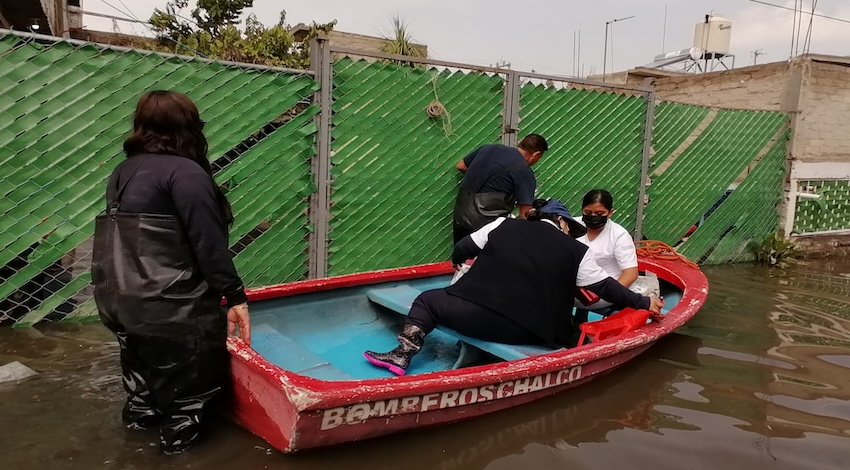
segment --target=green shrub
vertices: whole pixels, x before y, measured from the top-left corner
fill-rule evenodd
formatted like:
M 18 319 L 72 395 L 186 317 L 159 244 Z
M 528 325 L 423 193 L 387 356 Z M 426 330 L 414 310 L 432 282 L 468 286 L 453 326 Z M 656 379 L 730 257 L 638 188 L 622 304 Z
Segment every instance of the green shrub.
M 757 262 L 774 266 L 784 267 L 786 264 L 799 256 L 799 252 L 794 241 L 784 238 L 781 234 L 774 232 L 760 243 L 756 242 L 752 242 L 750 247 L 755 256 Z

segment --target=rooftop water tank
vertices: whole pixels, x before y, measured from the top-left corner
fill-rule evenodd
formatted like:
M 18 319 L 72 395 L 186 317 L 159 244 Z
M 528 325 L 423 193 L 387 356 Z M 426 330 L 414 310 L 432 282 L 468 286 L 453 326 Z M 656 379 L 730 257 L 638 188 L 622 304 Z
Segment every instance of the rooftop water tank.
M 706 56 L 711 57 L 721 57 L 727 55 L 730 49 L 732 22 L 720 16 L 706 15 L 705 20 L 697 23 L 695 26 L 694 41 L 693 46 L 704 51 Z

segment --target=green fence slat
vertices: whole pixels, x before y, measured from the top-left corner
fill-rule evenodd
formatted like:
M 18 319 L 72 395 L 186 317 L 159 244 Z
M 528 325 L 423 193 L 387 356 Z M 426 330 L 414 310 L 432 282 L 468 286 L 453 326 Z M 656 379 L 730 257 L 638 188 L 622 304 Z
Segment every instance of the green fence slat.
M 153 53 L 109 51 L 96 46 L 59 42 L 43 44 L 0 34 L 0 85 L 5 99 L 0 104 L 0 137 L 5 137 L 0 162 L 0 220 L 6 229 L 0 234 L 0 267 L 37 242 L 41 244 L 29 257 L 29 265 L 6 277 L 0 286 L 0 300 L 19 289 L 44 270 L 92 236 L 94 216 L 102 210 L 105 179 L 122 159 L 122 142 L 130 130 L 132 112 L 139 96 L 150 89 L 171 89 L 187 93 L 197 104 L 204 119 L 210 121 L 206 131 L 211 159 L 217 158 L 260 130 L 318 90 L 315 80 L 304 74 L 268 71 L 168 57 Z M 313 184 L 309 174 L 309 155 L 315 132 L 314 109 L 277 130 L 283 138 L 260 144 L 238 158 L 252 163 L 252 172 L 236 195 L 242 198 L 233 205 L 245 213 L 238 221 L 296 215 L 297 225 L 281 224 L 273 228 L 280 237 L 301 238 L 301 245 L 295 244 L 292 259 L 306 264 L 306 198 Z M 75 295 L 87 278 L 86 270 L 75 266 L 75 280 L 26 317 L 22 324 L 34 323 L 70 295 Z M 284 162 L 280 173 L 271 175 L 265 185 L 256 184 L 270 167 L 266 162 L 272 159 Z M 281 181 L 274 178 L 285 178 L 288 189 L 280 193 Z M 294 279 L 290 273 L 276 282 Z
M 450 216 L 459 177 L 455 167 L 457 161 L 478 145 L 497 142 L 499 138 L 503 97 L 501 78 L 484 75 L 439 72 L 425 67 L 410 67 L 345 59 L 334 63 L 334 102 L 332 211 L 329 253 L 329 273 L 338 274 L 424 263 L 446 259 L 450 250 Z M 425 113 L 425 106 L 436 98 L 444 104 L 450 115 L 451 129 L 447 120 L 429 118 Z
M 644 233 L 646 238 L 659 240 L 674 245 L 686 232 L 722 195 L 733 181 L 756 157 L 769 141 L 787 122 L 788 118 L 784 113 L 722 110 L 705 130 L 676 160 L 662 175 L 653 178 L 648 190 L 650 202 L 647 207 L 644 223 Z
M 782 201 L 788 136 L 787 132 L 759 162 L 753 170 L 719 207 L 706 220 L 682 246 L 680 252 L 691 259 L 699 260 L 708 255 L 704 262 L 711 264 L 730 262 L 748 261 L 752 259 L 750 248 L 751 242 L 760 242 L 778 228 L 778 207 Z
M 615 219 L 630 231 L 634 228 L 640 178 L 646 103 L 643 98 L 575 89 L 566 90 L 536 85 L 526 85 L 521 89 L 520 104 L 520 126 L 524 134 L 531 132 L 542 134 L 549 143 L 550 149 L 534 168 L 537 175 L 539 196 L 560 198 L 575 214 L 580 212 L 581 199 L 587 191 L 597 188 L 609 190 L 613 195 L 617 212 Z
M 793 228 L 793 232 L 797 234 L 817 233 L 818 232 L 850 229 L 850 182 L 838 180 L 807 180 L 798 182 L 798 192 L 813 194 L 819 196 L 818 200 L 798 198 L 797 202 Z
M 15 323 L 15 327 L 26 327 L 34 325 L 40 321 L 86 286 L 91 283 L 91 276 L 89 272 L 85 272 L 72 280 L 55 293 L 43 301 L 40 307 L 28 313 Z
M 138 96 L 150 89 L 172 89 L 189 94 L 206 120 L 210 159 L 236 155 L 215 177 L 226 189 L 237 217 L 230 234 L 238 268 L 247 285 L 256 286 L 305 279 L 308 265 L 309 197 L 315 190 L 310 168 L 316 149 L 318 104 L 308 104 L 319 84 L 305 74 L 266 71 L 130 51 L 123 52 L 63 42 L 36 42 L 0 34 L 0 138 L 4 143 L 0 166 L 0 267 L 37 242 L 28 264 L 0 283 L 0 299 L 6 298 L 70 252 L 89 245 L 95 215 L 103 209 L 104 182 L 112 170 L 123 160 L 121 146 L 130 129 L 130 118 Z M 445 260 L 450 251 L 451 213 L 460 177 L 454 163 L 479 145 L 500 141 L 505 84 L 501 76 L 342 58 L 333 64 L 329 274 L 341 274 Z M 529 83 L 520 87 L 520 133 L 541 133 L 550 142 L 550 150 L 535 167 L 539 196 L 560 198 L 577 213 L 584 191 L 605 187 L 615 196 L 616 220 L 630 230 L 635 226 L 647 105 L 644 97 L 603 91 L 552 87 Z M 786 114 L 720 110 L 703 132 L 660 174 L 652 176 L 644 222 L 646 236 L 673 243 L 710 207 L 788 121 Z M 776 229 L 787 137 L 776 142 L 736 189 L 680 248 L 685 255 L 712 263 L 749 260 L 748 243 Z M 847 182 L 801 181 L 802 190 L 821 195 L 820 201 L 799 200 L 794 226 L 801 233 L 850 227 L 850 186 Z M 650 168 L 655 170 L 689 139 L 712 110 L 669 102 L 656 105 Z M 68 319 L 74 322 L 97 318 L 81 253 L 75 262 L 72 281 L 17 323 L 21 326 L 35 324 L 72 296 L 81 302 Z M 435 99 L 446 105 L 448 116 L 429 118 L 424 108 Z M 256 142 L 247 151 L 239 147 L 245 142 Z M 289 119 L 274 129 L 266 124 Z
M 650 170 L 654 169 L 663 162 L 687 139 L 711 111 L 707 108 L 668 102 L 660 102 L 656 108 L 653 138 L 653 146 L 655 153 L 651 159 Z

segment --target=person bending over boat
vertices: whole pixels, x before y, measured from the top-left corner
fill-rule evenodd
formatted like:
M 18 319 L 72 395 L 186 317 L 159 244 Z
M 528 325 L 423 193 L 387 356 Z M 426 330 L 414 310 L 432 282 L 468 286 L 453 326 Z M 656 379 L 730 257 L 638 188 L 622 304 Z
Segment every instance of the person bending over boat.
M 453 243 L 457 243 L 464 237 L 500 217 L 509 216 L 516 205 L 519 209 L 519 217 L 523 219 L 531 206 L 536 188 L 536 179 L 531 168 L 549 148 L 544 137 L 537 134 L 529 134 L 523 138 L 515 148 L 497 144 L 490 144 L 479 147 L 457 163 L 456 168 L 464 174 L 455 203 L 453 214 Z
M 168 454 L 181 452 L 198 441 L 204 416 L 212 401 L 228 383 L 229 375 L 226 335 L 238 326 L 241 339 L 250 344 L 250 329 L 247 298 L 228 249 L 227 227 L 233 219 L 229 202 L 213 180 L 203 128 L 204 124 L 194 103 L 184 94 L 166 91 L 151 91 L 140 97 L 133 120 L 133 132 L 123 144 L 127 158 L 115 168 L 107 184 L 105 213 L 97 216 L 93 248 L 92 277 L 95 301 L 102 321 L 118 338 L 124 387 L 128 395 L 121 417 L 131 430 L 159 426 L 161 451 Z M 221 307 L 222 296 L 226 301 L 227 311 Z
M 385 368 L 398 375 L 403 375 L 414 355 L 421 349 L 425 336 L 440 324 L 469 336 L 489 341 L 513 344 L 540 344 L 555 348 L 571 343 L 573 332 L 571 312 L 577 286 L 582 286 L 617 305 L 660 312 L 661 300 L 633 293 L 611 278 L 597 265 L 587 247 L 573 238 L 585 234 L 585 228 L 573 218 L 565 206 L 557 200 L 550 200 L 543 208 L 530 210 L 526 220 L 499 218 L 461 240 L 453 250 L 452 261 L 456 266 L 465 260 L 478 257 L 469 271 L 450 287 L 422 292 L 415 300 L 399 337 L 399 346 L 384 354 L 366 350 L 364 357 L 374 365 Z
M 624 227 L 609 218 L 615 212 L 613 208 L 614 202 L 612 195 L 605 189 L 594 189 L 585 194 L 582 201 L 582 215 L 578 220 L 587 228 L 587 233 L 576 239 L 588 246 L 597 264 L 611 277 L 615 279 L 621 284 L 635 292 L 645 294 L 651 292 L 658 296 L 659 288 L 657 277 L 639 276 L 637 256 L 633 238 Z M 613 303 L 601 299 L 589 305 L 584 305 L 578 298 L 574 304 L 578 309 L 577 318 L 579 323 L 587 320 L 587 309 L 605 313 Z

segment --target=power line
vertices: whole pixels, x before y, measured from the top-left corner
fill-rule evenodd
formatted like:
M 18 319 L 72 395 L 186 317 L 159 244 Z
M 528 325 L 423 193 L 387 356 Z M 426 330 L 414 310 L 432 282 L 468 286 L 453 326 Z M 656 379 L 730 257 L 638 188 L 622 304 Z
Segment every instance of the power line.
M 812 0 L 812 9 L 809 23 L 806 37 L 804 41 L 804 47 L 803 49 L 805 54 L 808 54 L 810 50 L 813 30 L 813 22 L 814 14 L 818 1 L 819 0 Z
M 794 15 L 792 21 L 791 44 L 790 52 L 789 57 L 795 57 L 795 38 L 797 30 L 797 21 L 799 10 L 799 6 L 802 0 L 794 0 L 794 6 L 793 11 Z
M 103 3 L 117 11 L 121 13 L 129 16 L 137 20 L 141 24 L 147 28 L 150 32 L 159 37 L 159 34 L 150 27 L 149 23 L 141 21 L 132 11 L 125 11 L 111 4 L 105 0 L 99 0 Z M 175 43 L 179 47 L 181 47 L 193 52 L 204 59 L 208 57 L 201 52 L 194 49 L 183 44 L 177 40 L 167 36 L 161 36 Z M 119 0 L 123 6 L 129 10 L 129 9 L 123 1 Z
M 124 16 L 118 16 L 107 14 L 86 10 L 77 9 L 79 10 L 72 10 L 78 12 L 84 15 L 89 16 L 99 17 L 109 19 L 114 21 L 117 20 L 133 23 L 148 23 L 140 20 Z
M 751 2 L 773 7 L 785 10 L 792 11 L 796 11 L 795 8 L 788 7 L 781 5 L 774 4 L 758 0 L 748 0 Z M 844 23 L 850 24 L 850 20 L 814 13 L 813 16 L 819 17 L 836 21 Z
M 99 0 L 103 3 L 114 10 L 120 13 L 136 20 L 136 21 L 140 21 L 131 13 L 133 12 L 128 13 L 128 12 L 117 7 L 110 3 L 105 0 Z
M 794 44 L 798 45 L 794 48 L 794 55 L 800 54 L 800 30 L 802 29 L 803 21 L 803 0 L 800 0 L 800 10 L 797 14 L 797 42 Z

